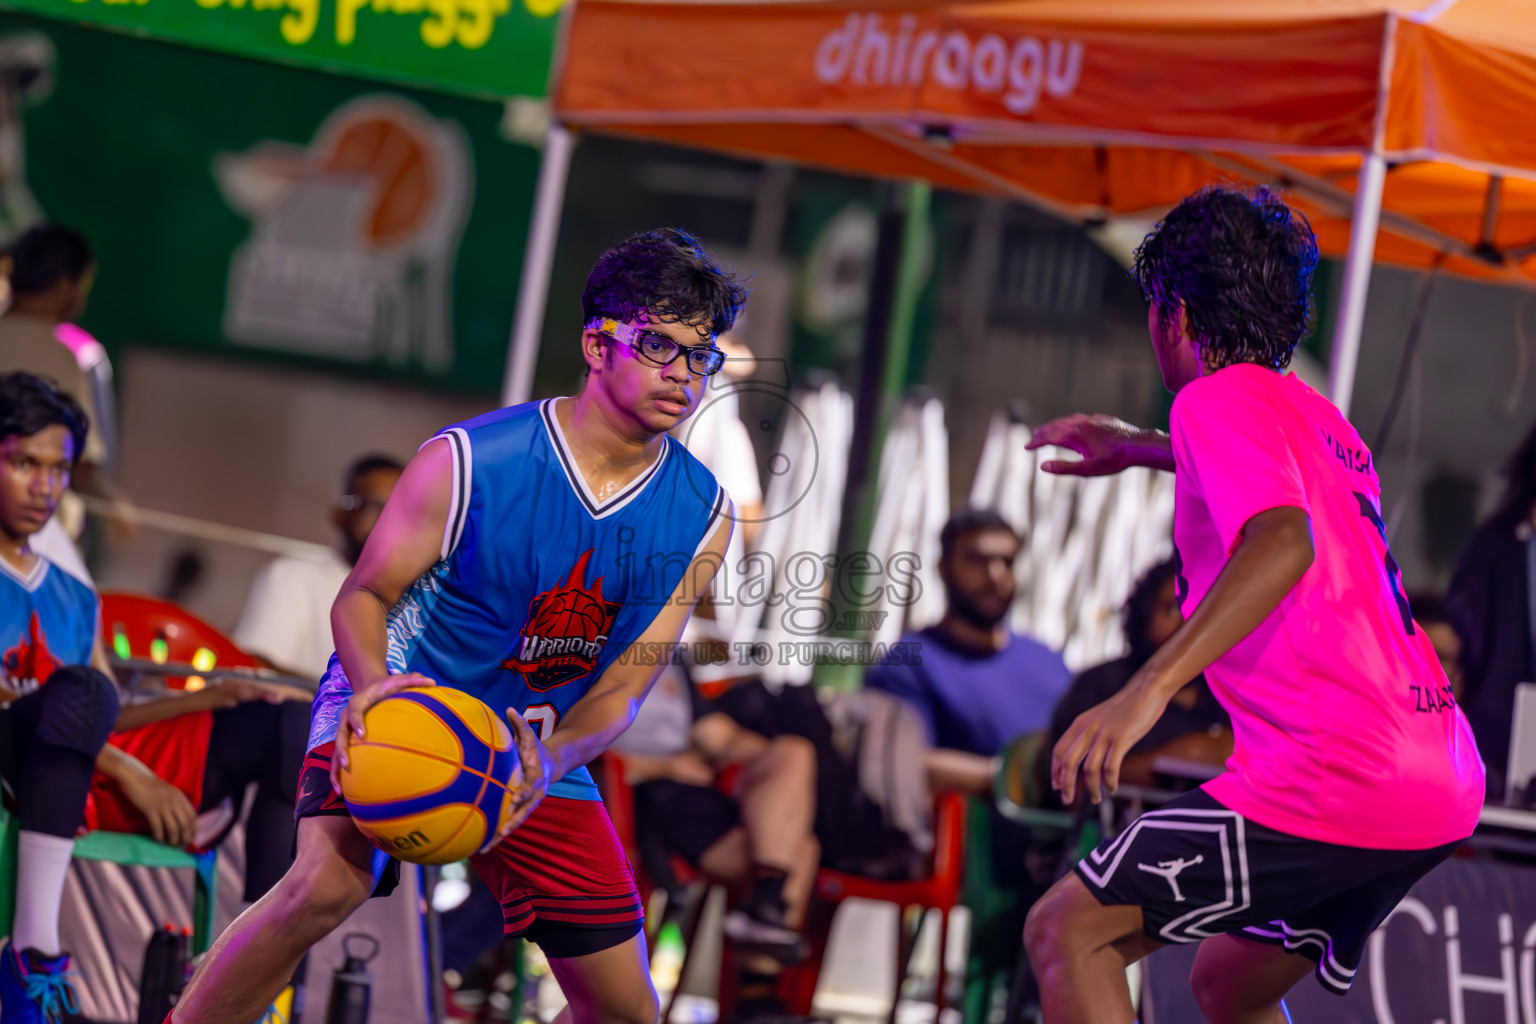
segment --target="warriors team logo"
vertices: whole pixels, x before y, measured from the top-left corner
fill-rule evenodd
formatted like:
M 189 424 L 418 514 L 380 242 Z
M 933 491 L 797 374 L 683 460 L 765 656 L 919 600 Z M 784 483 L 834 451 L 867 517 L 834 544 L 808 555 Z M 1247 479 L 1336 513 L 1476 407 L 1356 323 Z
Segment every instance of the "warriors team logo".
M 534 598 L 530 603 L 527 621 L 522 629 L 519 648 L 514 655 L 500 662 L 503 668 L 523 674 L 527 685 L 535 691 L 545 691 L 582 677 L 594 670 L 621 604 L 603 600 L 601 576 L 588 586 L 584 579 L 593 549 L 588 549 L 579 558 L 564 582 Z
M 13 688 L 24 694 L 34 691 L 44 684 L 57 668 L 58 664 L 49 651 L 46 636 L 42 630 L 37 612 L 33 611 L 30 618 L 28 635 L 0 654 L 0 664 L 3 668 L 7 682 Z

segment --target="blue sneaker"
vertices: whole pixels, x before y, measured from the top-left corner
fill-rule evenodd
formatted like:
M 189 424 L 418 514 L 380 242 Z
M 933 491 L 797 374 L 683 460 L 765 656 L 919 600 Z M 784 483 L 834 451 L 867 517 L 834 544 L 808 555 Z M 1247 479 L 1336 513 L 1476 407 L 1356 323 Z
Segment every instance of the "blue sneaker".
M 78 998 L 72 980 L 75 975 L 69 971 L 70 957 L 65 954 L 53 959 L 44 958 L 34 950 L 18 951 L 8 942 L 0 950 L 0 1024 L 62 1024 L 65 1018 L 79 1013 Z

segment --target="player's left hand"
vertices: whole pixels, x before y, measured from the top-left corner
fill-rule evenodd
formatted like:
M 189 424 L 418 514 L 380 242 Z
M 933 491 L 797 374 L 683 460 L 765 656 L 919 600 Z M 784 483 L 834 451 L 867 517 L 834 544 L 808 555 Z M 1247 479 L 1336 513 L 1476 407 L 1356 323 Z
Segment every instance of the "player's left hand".
M 543 799 L 554 779 L 555 766 L 553 757 L 534 731 L 514 709 L 508 708 L 505 713 L 513 732 L 522 769 L 522 783 L 514 797 L 513 809 L 498 834 L 492 848 L 524 822 Z
M 1128 752 L 1158 721 L 1166 704 L 1134 678 L 1118 694 L 1078 716 L 1053 749 L 1051 768 L 1052 787 L 1060 792 L 1063 803 L 1071 804 L 1075 796 L 1078 773 L 1082 771 L 1085 790 L 1094 804 L 1100 803 L 1106 791 L 1112 794 L 1118 789 L 1121 766 Z

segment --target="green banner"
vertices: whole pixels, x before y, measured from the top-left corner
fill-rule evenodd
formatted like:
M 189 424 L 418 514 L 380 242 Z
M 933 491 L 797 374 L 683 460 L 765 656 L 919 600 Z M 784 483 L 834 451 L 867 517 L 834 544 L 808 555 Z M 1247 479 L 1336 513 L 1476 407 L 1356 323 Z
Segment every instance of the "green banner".
M 544 96 L 562 0 L 0 0 L 0 9 L 26 12 L 232 54 L 478 96 Z
M 85 232 L 100 259 L 96 287 L 81 323 L 113 351 L 133 344 L 230 357 L 285 361 L 488 395 L 499 392 L 539 154 L 502 136 L 502 103 L 400 89 L 52 22 L 0 13 L 0 245 L 40 219 L 56 220 Z

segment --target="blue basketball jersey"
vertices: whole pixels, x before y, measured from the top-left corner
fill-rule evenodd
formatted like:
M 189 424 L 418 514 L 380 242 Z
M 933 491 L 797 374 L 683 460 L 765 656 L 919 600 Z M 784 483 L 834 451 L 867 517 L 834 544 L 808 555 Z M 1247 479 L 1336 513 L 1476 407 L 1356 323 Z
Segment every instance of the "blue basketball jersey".
M 89 664 L 97 625 L 99 602 L 94 590 L 40 556 L 32 571 L 27 575 L 0 559 L 0 662 L 11 687 L 25 693 L 38 689 L 57 668 Z
M 389 615 L 387 664 L 392 673 L 415 672 L 478 697 L 499 712 L 514 708 L 546 739 L 569 710 L 652 624 L 727 511 L 727 497 L 710 472 L 670 436 L 665 437 L 656 461 L 623 489 L 599 502 L 581 475 L 555 415 L 555 398 L 492 412 L 440 432 L 453 452 L 452 497 L 440 560 L 407 591 Z M 351 687 L 334 655 L 316 698 L 310 748 L 332 740 Z M 581 799 L 599 799 L 589 773 L 582 767 L 550 787 L 550 795 Z M 629 652 L 651 664 L 657 652 Z

